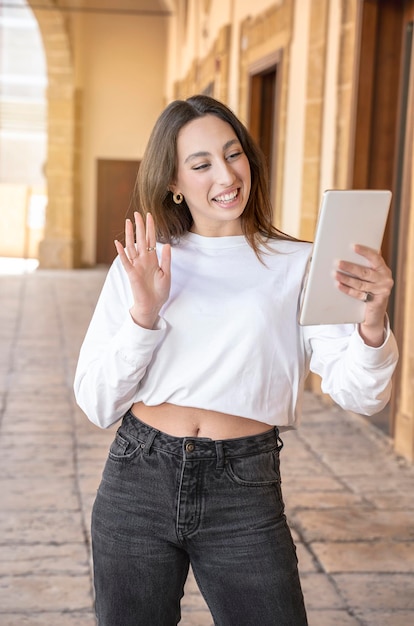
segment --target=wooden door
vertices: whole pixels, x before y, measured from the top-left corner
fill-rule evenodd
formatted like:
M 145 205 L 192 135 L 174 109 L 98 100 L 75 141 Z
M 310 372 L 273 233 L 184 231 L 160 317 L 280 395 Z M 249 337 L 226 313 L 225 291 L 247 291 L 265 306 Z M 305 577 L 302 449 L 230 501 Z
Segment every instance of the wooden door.
M 96 264 L 110 265 L 116 256 L 114 241 L 115 237 L 121 241 L 124 237 L 124 223 L 127 215 L 132 216 L 132 210 L 134 203 L 134 187 L 140 162 L 132 160 L 115 160 L 99 159 L 97 163 L 97 219 L 96 230 L 97 234 L 96 253 Z
M 251 93 L 249 117 L 249 129 L 251 134 L 262 150 L 266 158 L 269 170 L 269 179 L 272 171 L 274 136 L 275 99 L 276 91 L 276 66 L 265 71 L 251 76 Z
M 259 62 L 250 70 L 249 91 L 249 110 L 248 127 L 250 133 L 264 153 L 268 167 L 270 191 L 274 197 L 276 185 L 276 149 L 277 145 L 276 136 L 277 105 L 278 95 L 278 65 L 280 61 L 280 55 L 278 54 Z
M 357 108 L 356 112 L 354 161 L 352 187 L 359 189 L 367 188 L 374 189 L 393 189 L 395 171 L 397 118 L 398 114 L 398 95 L 400 80 L 401 46 L 403 0 L 365 0 L 362 6 L 362 18 L 360 40 L 360 57 Z M 383 254 L 389 264 L 393 266 L 393 252 L 392 213 L 398 211 L 394 201 L 384 239 Z

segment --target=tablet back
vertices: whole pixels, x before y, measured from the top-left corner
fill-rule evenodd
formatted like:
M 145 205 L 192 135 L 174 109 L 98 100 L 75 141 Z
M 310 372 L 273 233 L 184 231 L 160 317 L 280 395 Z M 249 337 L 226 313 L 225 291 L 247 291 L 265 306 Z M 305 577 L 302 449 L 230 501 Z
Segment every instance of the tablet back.
M 355 262 L 361 265 L 367 265 L 366 259 L 355 253 L 352 247 L 358 243 L 379 250 L 381 246 L 391 199 L 391 192 L 386 190 L 330 190 L 323 193 L 321 206 L 312 253 L 308 268 L 299 321 L 300 325 L 348 323 L 356 323 L 364 321 L 365 303 L 340 292 L 336 286 L 333 275 L 336 261 L 343 260 Z

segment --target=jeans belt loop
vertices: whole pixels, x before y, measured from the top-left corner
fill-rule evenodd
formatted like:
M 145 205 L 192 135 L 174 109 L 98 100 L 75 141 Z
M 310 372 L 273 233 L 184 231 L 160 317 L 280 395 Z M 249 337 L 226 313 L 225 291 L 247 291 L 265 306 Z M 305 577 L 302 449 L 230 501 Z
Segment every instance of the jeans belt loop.
M 155 429 L 152 429 L 144 445 L 144 446 L 143 450 L 144 454 L 149 455 L 151 450 L 152 445 L 156 436 L 158 435 L 159 431 Z
M 217 461 L 216 465 L 216 469 L 220 469 L 222 470 L 224 468 L 225 460 L 224 452 L 223 443 L 222 441 L 216 441 L 215 443 L 216 449 Z
M 282 449 L 284 445 L 284 444 L 281 438 L 280 437 L 280 432 L 277 426 L 275 426 L 274 429 L 277 445 L 278 452 L 280 452 Z

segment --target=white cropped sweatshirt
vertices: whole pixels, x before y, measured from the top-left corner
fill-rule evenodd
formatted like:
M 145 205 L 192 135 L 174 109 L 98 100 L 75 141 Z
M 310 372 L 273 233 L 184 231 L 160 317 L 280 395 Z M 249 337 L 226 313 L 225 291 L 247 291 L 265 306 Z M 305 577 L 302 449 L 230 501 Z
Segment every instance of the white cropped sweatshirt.
M 172 249 L 172 284 L 169 299 L 160 312 L 158 323 L 152 331 L 135 324 L 130 315 L 132 296 L 127 276 L 118 257 L 110 268 L 80 352 L 74 386 L 77 402 L 92 422 L 105 428 L 118 421 L 134 402 L 141 401 L 147 405 L 157 405 L 165 402 L 180 406 L 194 407 L 246 417 L 286 429 L 296 427 L 300 418 L 305 378 L 310 370 L 322 376 L 322 390 L 344 409 L 368 415 L 380 411 L 389 400 L 392 376 L 398 356 L 394 335 L 386 328 L 384 344 L 377 348 L 366 346 L 355 325 L 328 325 L 301 327 L 298 323 L 298 311 L 305 271 L 311 247 L 308 243 L 279 240 L 270 241 L 271 252 L 264 249 L 262 264 L 243 236 L 205 237 L 188 233 Z

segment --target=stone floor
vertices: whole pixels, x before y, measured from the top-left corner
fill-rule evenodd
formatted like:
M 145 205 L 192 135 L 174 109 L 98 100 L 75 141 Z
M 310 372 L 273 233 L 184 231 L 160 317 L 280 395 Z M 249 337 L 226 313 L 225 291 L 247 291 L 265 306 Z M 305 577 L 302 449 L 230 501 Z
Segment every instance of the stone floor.
M 113 430 L 103 431 L 93 426 L 73 403 L 72 382 L 78 351 L 104 278 L 103 269 L 66 272 L 37 271 L 0 277 L 0 626 L 94 626 L 90 556 L 89 522 L 91 507 Z M 393 454 L 390 441 L 362 417 L 324 406 L 319 398 L 307 394 L 302 427 L 298 432 L 285 434 L 282 461 L 283 484 L 288 516 L 298 548 L 301 577 L 311 626 L 408 626 L 414 623 L 414 469 Z M 191 576 L 182 605 L 182 626 L 211 626 L 213 621 Z

